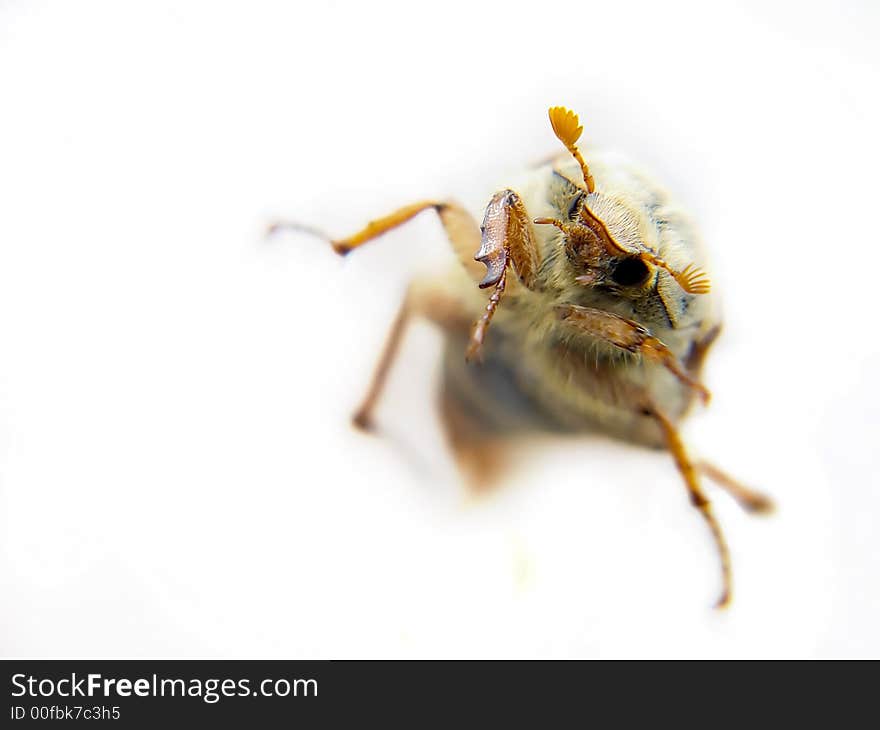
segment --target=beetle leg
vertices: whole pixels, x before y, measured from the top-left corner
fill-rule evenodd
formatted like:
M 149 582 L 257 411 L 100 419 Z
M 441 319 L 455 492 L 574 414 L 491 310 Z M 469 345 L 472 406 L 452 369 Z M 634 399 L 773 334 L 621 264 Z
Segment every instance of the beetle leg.
M 556 309 L 561 319 L 576 327 L 581 331 L 625 351 L 638 354 L 647 360 L 661 364 L 675 376 L 680 382 L 699 393 L 704 402 L 709 401 L 710 393 L 703 385 L 691 377 L 673 353 L 644 327 L 636 322 L 602 310 L 574 305 L 562 305 Z
M 483 314 L 473 325 L 470 342 L 466 355 L 468 359 L 478 359 L 486 332 L 504 293 L 507 282 L 507 269 L 512 266 L 520 281 L 529 289 L 536 288 L 540 258 L 532 222 L 518 194 L 508 189 L 495 194 L 487 207 L 481 228 L 482 232 L 480 247 L 473 259 L 486 265 L 486 272 L 479 284 L 480 288 L 494 287 Z
M 314 228 L 289 221 L 278 221 L 269 226 L 270 235 L 282 230 L 289 230 L 306 232 L 328 240 L 335 252 L 343 256 L 366 243 L 404 224 L 422 212 L 431 209 L 436 211 L 452 246 L 459 260 L 475 280 L 480 279 L 480 267 L 473 259 L 473 252 L 479 244 L 480 234 L 476 221 L 462 206 L 452 201 L 442 201 L 425 200 L 407 205 L 387 215 L 369 222 L 364 228 L 348 237 L 339 239 L 332 239 Z
M 506 271 L 504 271 L 494 287 L 493 292 L 487 303 L 483 314 L 472 326 L 469 344 L 464 358 L 469 361 L 480 361 L 482 347 L 488 327 L 500 302 L 506 287 Z
M 362 430 L 371 430 L 373 426 L 373 413 L 383 390 L 409 323 L 416 316 L 422 316 L 446 330 L 460 329 L 464 331 L 468 323 L 468 315 L 457 301 L 435 289 L 426 289 L 412 283 L 408 289 L 390 330 L 366 394 L 353 417 L 353 424 Z
M 766 514 L 774 511 L 774 504 L 771 498 L 766 495 L 745 486 L 709 462 L 701 461 L 695 465 L 703 474 L 728 492 L 746 511 L 758 514 Z
M 683 360 L 686 369 L 692 374 L 698 374 L 702 368 L 703 362 L 709 350 L 721 332 L 721 324 L 716 324 L 699 339 L 694 342 L 690 350 Z
M 720 525 L 714 515 L 711 505 L 700 484 L 697 471 L 698 467 L 689 457 L 674 424 L 656 408 L 649 408 L 648 413 L 656 420 L 662 431 L 668 447 L 685 482 L 693 505 L 701 512 L 713 535 L 720 558 L 722 578 L 722 592 L 716 604 L 716 608 L 723 608 L 730 604 L 732 593 L 732 575 L 729 549 Z
M 392 325 L 370 383 L 367 392 L 352 418 L 353 424 L 358 428 L 364 430 L 373 430 L 373 412 L 384 388 L 389 373 L 400 347 L 407 326 L 412 315 L 410 298 L 408 293 L 404 298 Z
M 420 213 L 429 209 L 438 210 L 442 204 L 436 201 L 426 200 L 409 204 L 383 217 L 372 220 L 362 229 L 354 234 L 345 238 L 331 240 L 330 242 L 335 252 L 341 255 L 346 255 L 356 248 L 407 222 Z

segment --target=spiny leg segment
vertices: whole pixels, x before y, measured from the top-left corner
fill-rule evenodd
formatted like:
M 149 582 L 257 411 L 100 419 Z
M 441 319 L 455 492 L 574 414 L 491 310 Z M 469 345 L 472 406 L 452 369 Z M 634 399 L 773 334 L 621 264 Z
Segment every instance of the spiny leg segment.
M 537 287 L 537 275 L 540 264 L 540 258 L 532 223 L 519 195 L 511 190 L 504 190 L 495 194 L 488 205 L 483 219 L 481 245 L 474 259 L 485 264 L 487 269 L 484 278 L 479 284 L 480 288 L 494 287 L 483 314 L 474 324 L 466 356 L 468 360 L 479 359 L 486 332 L 504 293 L 507 283 L 507 270 L 512 266 L 520 281 L 529 289 Z
M 506 269 L 496 283 L 482 315 L 473 325 L 466 354 L 466 361 L 479 361 L 486 332 L 505 291 L 507 274 Z
M 663 365 L 669 371 L 681 382 L 698 393 L 705 403 L 710 399 L 710 392 L 689 374 L 670 350 L 643 326 L 636 322 L 603 310 L 575 305 L 562 305 L 556 309 L 559 317 L 582 332 L 625 351 L 640 355 L 646 360 Z

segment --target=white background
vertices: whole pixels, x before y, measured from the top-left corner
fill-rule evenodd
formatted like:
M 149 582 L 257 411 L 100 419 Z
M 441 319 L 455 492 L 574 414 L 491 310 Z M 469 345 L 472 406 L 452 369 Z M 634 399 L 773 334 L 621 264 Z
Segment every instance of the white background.
M 0 651 L 7 656 L 449 657 L 880 656 L 878 441 L 880 350 L 877 334 L 880 16 L 875 3 L 420 3 L 6 2 L 0 6 Z M 735 556 L 736 603 L 723 615 L 709 608 L 718 591 L 717 555 L 668 457 L 597 438 L 537 445 L 516 457 L 514 477 L 489 499 L 470 499 L 457 481 L 434 411 L 440 337 L 425 325 L 413 329 L 380 412 L 383 436 L 364 437 L 348 427 L 408 277 L 448 254 L 442 231 L 429 214 L 344 261 L 306 236 L 262 237 L 267 220 L 283 214 L 343 235 L 403 202 L 452 194 L 479 211 L 504 176 L 558 148 L 545 118 L 550 104 L 570 105 L 586 124 L 584 143 L 621 147 L 656 173 L 696 215 L 714 259 L 713 281 L 725 300 L 726 329 L 706 372 L 715 402 L 688 422 L 685 435 L 695 450 L 776 496 L 780 511 L 767 520 L 746 516 L 723 494 L 712 491 Z

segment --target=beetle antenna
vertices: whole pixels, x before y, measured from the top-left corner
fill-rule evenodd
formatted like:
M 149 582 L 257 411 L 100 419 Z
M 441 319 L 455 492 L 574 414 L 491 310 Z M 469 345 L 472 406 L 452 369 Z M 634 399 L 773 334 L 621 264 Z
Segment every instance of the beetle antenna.
M 711 284 L 708 275 L 700 268 L 691 263 L 679 272 L 664 260 L 652 254 L 643 252 L 637 255 L 643 260 L 666 270 L 685 292 L 692 294 L 706 294 L 711 290 Z
M 580 165 L 588 193 L 595 192 L 595 183 L 587 165 L 575 143 L 582 135 L 583 129 L 576 114 L 565 107 L 558 106 L 549 108 L 548 114 L 554 133 Z

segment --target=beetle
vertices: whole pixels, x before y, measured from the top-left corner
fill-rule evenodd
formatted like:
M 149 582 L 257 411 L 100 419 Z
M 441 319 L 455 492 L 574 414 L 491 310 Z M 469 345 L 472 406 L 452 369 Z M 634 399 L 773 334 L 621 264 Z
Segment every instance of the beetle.
M 492 195 L 480 224 L 455 200 L 422 200 L 371 222 L 348 238 L 327 239 L 336 253 L 344 256 L 427 210 L 436 212 L 458 260 L 447 271 L 411 282 L 365 397 L 352 420 L 366 431 L 374 426 L 373 415 L 408 322 L 417 315 L 437 324 L 445 336 L 441 414 L 450 443 L 465 471 L 475 480 L 490 480 L 498 463 L 495 447 L 519 434 L 540 431 L 571 433 L 600 431 L 626 441 L 670 452 L 695 507 L 700 511 L 713 536 L 721 562 L 722 590 L 715 606 L 726 607 L 733 596 L 729 548 L 699 478 L 704 474 L 725 489 L 749 512 L 766 512 L 773 508 L 770 498 L 739 483 L 713 465 L 690 456 L 681 438 L 678 426 L 696 400 L 708 403 L 710 393 L 699 380 L 704 361 L 722 326 L 704 263 L 704 254 L 695 227 L 662 187 L 620 155 L 597 151 L 586 162 L 577 144 L 583 132 L 578 116 L 563 106 L 548 109 L 553 132 L 567 150 L 526 172 L 520 180 Z M 288 222 L 277 222 L 269 230 L 304 227 Z

